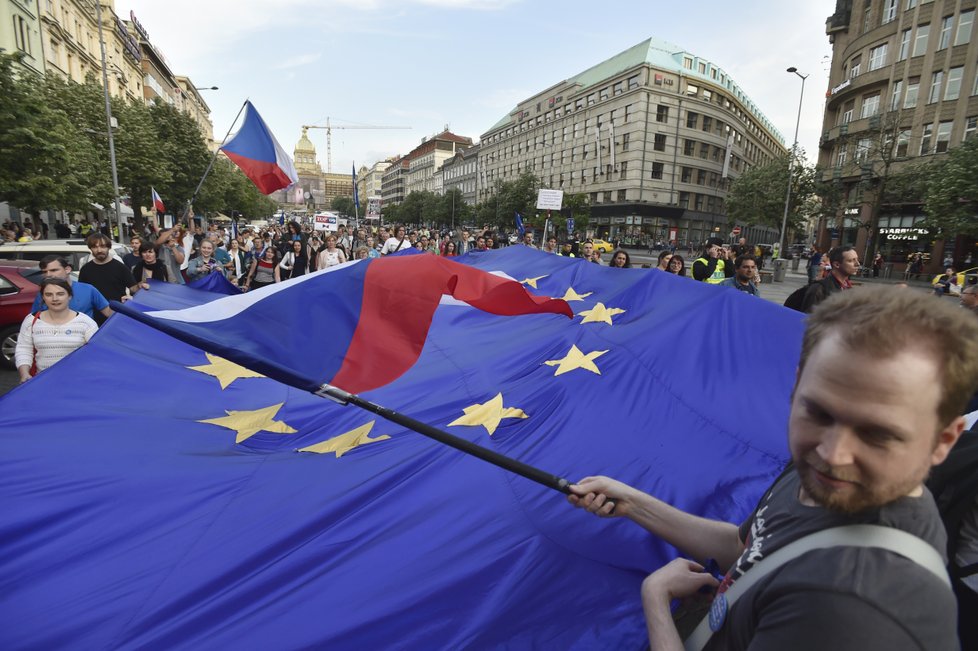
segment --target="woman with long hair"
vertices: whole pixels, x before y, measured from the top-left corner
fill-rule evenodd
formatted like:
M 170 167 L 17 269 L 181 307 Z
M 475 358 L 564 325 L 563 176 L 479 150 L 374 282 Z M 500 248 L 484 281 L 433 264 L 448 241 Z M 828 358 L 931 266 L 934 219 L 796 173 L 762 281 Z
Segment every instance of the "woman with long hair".
M 613 268 L 630 268 L 631 266 L 629 253 L 621 249 L 617 249 L 612 256 L 609 266 Z
M 250 271 L 244 285 L 246 291 L 263 287 L 275 283 L 281 282 L 278 251 L 274 246 L 268 246 L 264 251 L 260 257 L 253 259 Z
M 22 383 L 29 381 L 34 375 L 48 368 L 88 342 L 98 328 L 93 319 L 82 313 L 70 309 L 69 305 L 73 292 L 71 285 L 64 279 L 49 277 L 40 282 L 40 293 L 46 309 L 28 315 L 22 323 L 15 352 L 15 363 Z
M 446 257 L 457 257 L 456 242 L 449 240 L 444 243 L 444 250 L 442 255 Z
M 326 248 L 322 250 L 319 254 L 317 262 L 317 269 L 321 270 L 343 263 L 347 262 L 347 258 L 345 254 L 341 249 L 337 248 L 337 240 L 335 235 L 331 234 L 326 237 Z
M 299 277 L 307 272 L 308 268 L 308 258 L 306 254 L 306 248 L 301 239 L 296 239 L 291 242 L 291 247 L 285 254 L 279 264 L 281 270 L 280 275 L 284 275 L 286 279 Z
M 673 256 L 673 255 L 668 249 L 660 252 L 658 256 L 658 261 L 656 269 L 663 271 L 668 271 L 670 262 Z

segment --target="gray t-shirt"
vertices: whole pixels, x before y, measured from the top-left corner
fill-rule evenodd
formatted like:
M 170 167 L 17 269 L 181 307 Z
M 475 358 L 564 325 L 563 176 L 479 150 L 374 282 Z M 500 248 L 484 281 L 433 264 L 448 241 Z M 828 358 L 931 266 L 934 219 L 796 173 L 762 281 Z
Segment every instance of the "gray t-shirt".
M 871 548 L 843 547 L 813 551 L 785 564 L 745 593 L 729 611 L 722 629 L 714 635 L 706 649 L 766 651 L 789 649 L 796 651 L 854 651 L 909 649 L 936 651 L 957 649 L 956 622 L 956 602 L 953 593 L 926 569 L 892 552 Z M 796 471 L 786 473 L 764 497 L 753 516 L 740 527 L 741 539 L 746 541 L 745 549 L 720 589 L 777 549 L 814 531 L 850 524 L 879 524 L 907 531 L 931 543 L 943 556 L 947 539 L 934 501 L 929 491 L 919 498 L 903 497 L 881 508 L 851 516 L 801 504 L 798 499 L 800 481 Z

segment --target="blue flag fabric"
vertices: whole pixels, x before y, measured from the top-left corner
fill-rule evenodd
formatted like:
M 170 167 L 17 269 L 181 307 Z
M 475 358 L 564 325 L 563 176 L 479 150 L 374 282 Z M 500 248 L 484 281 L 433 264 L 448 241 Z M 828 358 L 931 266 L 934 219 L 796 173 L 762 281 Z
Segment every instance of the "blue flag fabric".
M 641 649 L 646 638 L 638 587 L 646 575 L 675 556 L 675 550 L 626 521 L 596 519 L 569 506 L 559 494 L 357 410 L 340 406 L 235 367 L 118 314 L 85 347 L 0 399 L 0 648 L 108 648 L 369 649 L 500 648 Z M 518 247 L 466 255 L 461 260 L 486 271 L 503 272 L 541 294 L 566 297 L 578 317 L 572 320 L 551 315 L 497 316 L 450 302 L 438 308 L 421 358 L 403 377 L 369 394 L 372 400 L 571 480 L 601 472 L 634 484 L 685 510 L 734 522 L 744 519 L 787 459 L 785 425 L 802 330 L 801 314 L 741 294 L 652 270 L 612 269 Z M 134 299 L 149 308 L 183 307 L 215 296 L 183 285 L 155 286 Z M 325 331 L 296 323 L 281 336 Z M 256 329 L 282 328 L 283 324 L 256 322 Z
M 515 224 L 520 237 L 522 238 L 525 234 L 525 227 L 523 223 L 522 217 L 520 213 L 516 212 L 515 215 Z
M 359 197 L 357 189 L 357 176 L 356 172 L 355 161 L 352 165 L 352 189 L 353 197 L 356 209 L 358 210 L 360 206 Z

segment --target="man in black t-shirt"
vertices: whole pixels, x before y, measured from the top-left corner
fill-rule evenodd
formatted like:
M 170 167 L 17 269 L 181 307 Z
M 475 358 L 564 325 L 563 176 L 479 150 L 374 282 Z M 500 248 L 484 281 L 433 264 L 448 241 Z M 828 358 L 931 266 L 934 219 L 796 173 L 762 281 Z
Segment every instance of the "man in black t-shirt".
M 133 294 L 141 288 L 148 289 L 148 284 L 137 282 L 129 268 L 122 262 L 111 257 L 111 240 L 103 234 L 97 233 L 87 237 L 86 243 L 92 255 L 92 259 L 83 266 L 79 273 L 79 280 L 92 285 L 109 301 L 116 301 L 123 302 L 129 298 L 127 291 Z M 105 317 L 97 313 L 95 317 L 98 324 L 104 323 Z
M 945 536 L 934 500 L 923 484 L 932 466 L 942 463 L 964 430 L 963 410 L 978 380 L 978 321 L 952 305 L 896 287 L 866 287 L 857 292 L 838 292 L 817 306 L 807 322 L 788 424 L 788 443 L 794 466 L 777 480 L 749 519 L 740 526 L 687 514 L 645 493 L 606 477 L 587 477 L 572 487 L 571 503 L 603 517 L 627 517 L 697 561 L 678 558 L 647 577 L 641 588 L 652 651 L 683 648 L 670 612 L 670 601 L 692 596 L 703 587 L 717 587 L 720 595 L 776 550 L 815 532 L 850 524 L 880 525 L 908 532 L 945 554 Z M 878 547 L 840 547 L 812 550 L 788 562 L 757 582 L 726 612 L 718 595 L 713 605 L 723 615 L 705 649 L 862 651 L 868 649 L 956 650 L 954 595 L 946 584 L 914 561 Z M 701 570 L 713 559 L 726 574 L 722 582 Z

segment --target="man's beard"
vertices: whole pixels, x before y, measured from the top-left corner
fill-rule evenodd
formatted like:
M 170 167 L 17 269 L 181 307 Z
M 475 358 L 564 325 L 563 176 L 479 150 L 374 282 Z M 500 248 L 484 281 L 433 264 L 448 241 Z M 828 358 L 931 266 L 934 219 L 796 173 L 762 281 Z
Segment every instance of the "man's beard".
M 802 460 L 795 462 L 802 486 L 808 496 L 815 502 L 826 509 L 847 514 L 854 514 L 882 506 L 909 494 L 922 484 L 928 473 L 928 467 L 924 466 L 919 470 L 904 477 L 900 482 L 884 486 L 868 485 L 854 466 L 832 467 L 824 463 L 815 452 L 811 450 Z M 849 482 L 846 486 L 834 489 L 822 483 L 815 475 L 816 471 L 831 479 Z

